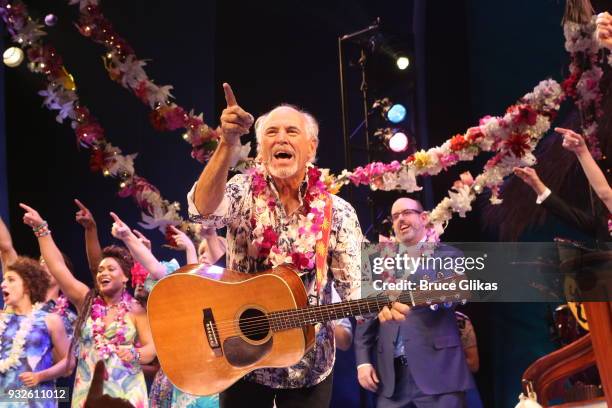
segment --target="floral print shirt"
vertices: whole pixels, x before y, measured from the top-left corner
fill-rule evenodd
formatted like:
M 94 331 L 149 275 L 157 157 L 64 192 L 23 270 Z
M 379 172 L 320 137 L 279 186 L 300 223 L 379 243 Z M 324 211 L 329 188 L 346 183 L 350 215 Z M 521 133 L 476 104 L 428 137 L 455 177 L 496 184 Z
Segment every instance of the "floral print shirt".
M 332 304 L 331 285 L 333 283 L 342 300 L 360 299 L 361 283 L 361 246 L 363 237 L 357 216 L 351 205 L 339 197 L 332 195 L 332 218 L 327 259 L 327 273 L 321 284 L 321 292 L 317 294 L 315 289 L 316 279 L 316 269 L 301 270 L 300 274 L 310 299 L 315 299 L 321 304 Z M 206 227 L 227 228 L 228 251 L 227 256 L 227 268 L 244 273 L 262 272 L 270 268 L 256 257 L 257 249 L 254 245 L 251 222 L 254 199 L 251 183 L 252 175 L 238 174 L 227 182 L 223 201 L 212 215 L 204 216 L 199 214 L 194 203 L 195 184 L 188 196 L 189 212 L 193 221 L 200 222 Z M 259 369 L 246 376 L 247 379 L 273 388 L 298 388 L 316 385 L 322 381 L 331 373 L 335 360 L 335 347 L 332 322 L 317 324 L 315 328 L 316 337 L 315 346 L 294 367 L 275 369 Z M 303 205 L 303 200 L 307 185 L 305 180 L 300 187 L 300 207 L 290 215 L 286 213 L 270 176 L 266 175 L 268 185 L 276 204 L 272 210 L 279 248 L 289 253 L 297 235 L 299 216 L 307 214 Z

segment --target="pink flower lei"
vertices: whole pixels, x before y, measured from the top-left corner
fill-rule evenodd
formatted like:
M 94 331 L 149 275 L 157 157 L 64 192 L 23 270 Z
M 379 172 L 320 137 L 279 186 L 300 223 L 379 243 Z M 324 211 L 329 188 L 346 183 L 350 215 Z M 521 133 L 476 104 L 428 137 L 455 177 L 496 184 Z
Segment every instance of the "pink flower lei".
M 261 167 L 256 167 L 252 173 L 252 186 L 254 194 L 254 208 L 251 223 L 253 227 L 253 244 L 257 250 L 257 258 L 274 267 L 286 263 L 291 263 L 299 269 L 306 270 L 314 268 L 315 264 L 315 247 L 317 240 L 321 238 L 324 219 L 324 209 L 328 192 L 320 170 L 313 166 L 309 166 L 307 172 L 307 188 L 303 202 L 307 215 L 299 214 L 298 228 L 289 234 L 294 239 L 290 253 L 286 253 L 278 247 L 278 234 L 274 228 L 274 218 L 273 211 L 276 205 L 276 201 L 272 193 Z
M 52 311 L 52 313 L 56 314 L 61 317 L 63 317 L 66 315 L 66 311 L 69 305 L 68 299 L 62 293 L 58 298 Z
M 130 305 L 133 299 L 125 290 L 118 304 L 114 305 L 108 306 L 101 296 L 96 296 L 91 308 L 91 317 L 93 321 L 92 330 L 94 345 L 100 359 L 106 360 L 113 354 L 115 354 L 119 348 L 126 340 L 127 324 L 126 319 L 126 315 L 131 308 Z M 118 328 L 116 333 L 111 339 L 107 339 L 105 335 L 106 327 L 104 320 L 107 314 L 109 309 L 114 307 L 118 308 L 114 321 L 118 323 Z

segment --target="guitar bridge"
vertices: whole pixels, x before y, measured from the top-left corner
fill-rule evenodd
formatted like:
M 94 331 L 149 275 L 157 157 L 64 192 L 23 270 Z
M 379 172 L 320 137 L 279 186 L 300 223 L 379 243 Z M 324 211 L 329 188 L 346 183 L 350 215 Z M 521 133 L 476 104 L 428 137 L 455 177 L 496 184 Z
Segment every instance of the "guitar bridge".
M 217 328 L 211 308 L 207 308 L 203 310 L 203 323 L 205 332 L 209 345 L 217 358 L 223 355 L 223 353 L 220 342 L 220 339 Z

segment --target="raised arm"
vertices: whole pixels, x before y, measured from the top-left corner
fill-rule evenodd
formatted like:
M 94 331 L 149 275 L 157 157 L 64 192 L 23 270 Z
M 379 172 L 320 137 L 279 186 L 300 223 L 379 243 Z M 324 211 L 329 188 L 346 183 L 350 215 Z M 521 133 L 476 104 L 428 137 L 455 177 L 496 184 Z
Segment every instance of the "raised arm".
M 6 267 L 16 260 L 18 256 L 13 246 L 12 239 L 9 231 L 1 217 L 0 219 L 0 258 L 3 272 L 6 268 Z
M 114 237 L 121 240 L 127 247 L 134 258 L 134 260 L 138 262 L 156 279 L 160 279 L 165 276 L 166 269 L 155 257 L 152 253 L 134 233 L 130 229 L 115 213 L 111 212 L 110 214 L 114 221 L 111 232 Z
M 89 268 L 95 282 L 99 263 L 102 259 L 102 250 L 99 239 L 97 229 L 97 225 L 93 216 L 89 209 L 77 199 L 73 200 L 79 209 L 76 213 L 75 217 L 77 222 L 84 228 L 85 236 L 86 253 L 88 262 Z
M 46 221 L 43 220 L 36 210 L 24 204 L 20 203 L 20 207 L 26 211 L 23 218 L 24 223 L 33 228 L 38 239 L 41 254 L 50 272 L 58 282 L 61 290 L 76 307 L 80 309 L 89 289 L 86 285 L 75 278 L 67 267 L 60 251 L 56 245 L 52 237 L 51 232 Z
M 218 236 L 214 227 L 206 228 L 202 227 L 201 233 L 202 239 L 206 240 L 208 254 L 211 264 L 215 264 L 219 259 L 225 255 L 226 251 L 226 246 L 221 240 L 222 238 Z
M 183 232 L 174 226 L 170 226 L 172 232 L 174 233 L 173 238 L 176 243 L 176 249 L 180 250 L 185 251 L 187 264 L 194 264 L 198 263 L 198 257 L 197 252 L 193 243 L 191 239 Z
M 593 189 L 598 196 L 604 203 L 610 212 L 612 212 L 612 190 L 604 174 L 601 169 L 595 161 L 590 153 L 582 136 L 569 129 L 559 128 L 555 128 L 555 131 L 559 133 L 563 136 L 563 147 L 575 153 Z
M 223 84 L 227 106 L 223 111 L 221 117 L 221 140 L 216 150 L 200 176 L 195 189 L 194 202 L 199 213 L 204 216 L 212 214 L 221 203 L 224 195 L 225 183 L 219 180 L 227 181 L 231 161 L 236 149 L 240 149 L 240 136 L 247 134 L 253 123 L 253 116 L 242 109 L 238 104 L 229 83 Z

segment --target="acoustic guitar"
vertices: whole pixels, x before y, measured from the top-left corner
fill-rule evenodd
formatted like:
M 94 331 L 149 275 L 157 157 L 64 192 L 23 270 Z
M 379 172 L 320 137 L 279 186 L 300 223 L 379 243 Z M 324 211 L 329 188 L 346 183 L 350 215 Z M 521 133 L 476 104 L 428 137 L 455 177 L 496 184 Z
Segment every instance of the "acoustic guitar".
M 413 306 L 444 303 L 448 305 L 466 300 L 465 291 L 403 291 L 395 299 L 383 293 L 378 296 L 326 305 L 309 306 L 305 289 L 301 279 L 290 266 L 281 266 L 261 274 L 240 273 L 214 266 L 188 265 L 159 281 L 149 295 L 147 309 L 154 342 L 161 366 L 172 383 L 182 391 L 197 395 L 212 395 L 222 391 L 253 370 L 266 367 L 288 367 L 297 363 L 312 348 L 315 338 L 314 324 L 352 316 L 376 313 L 394 300 Z M 455 276 L 440 281 L 455 281 L 456 287 L 463 277 Z

